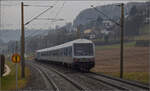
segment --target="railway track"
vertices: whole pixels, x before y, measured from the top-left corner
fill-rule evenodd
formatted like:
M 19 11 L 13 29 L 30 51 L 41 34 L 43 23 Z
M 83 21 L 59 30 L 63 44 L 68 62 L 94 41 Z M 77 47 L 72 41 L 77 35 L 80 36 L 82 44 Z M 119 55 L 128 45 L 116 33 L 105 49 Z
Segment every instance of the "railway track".
M 84 89 L 89 90 L 87 91 L 91 91 L 95 90 L 93 91 L 98 90 L 113 90 L 111 89 L 118 90 L 126 90 L 126 89 L 114 87 L 115 86 L 111 86 L 107 84 L 105 84 L 99 81 L 94 79 L 90 79 L 84 75 L 82 75 L 84 74 L 78 71 L 77 72 L 73 72 L 73 70 L 71 71 L 70 69 L 70 71 L 64 67 L 65 68 L 61 68 L 57 66 L 54 67 L 54 65 L 44 64 L 42 62 L 41 66 L 42 65 L 48 68 L 48 69 L 52 69 L 51 68 L 55 71 L 59 73 L 61 73 L 61 75 L 64 75 L 78 82 L 79 85 L 83 87 L 84 85 Z
M 83 74 L 90 78 L 97 80 L 98 80 L 105 83 L 118 88 L 126 90 L 135 90 L 133 91 L 137 90 L 144 91 L 142 90 L 148 91 L 150 88 L 148 86 L 138 83 L 129 81 L 122 79 L 117 78 L 102 74 L 98 74 L 93 72 L 88 73 L 85 74 Z
M 43 65 L 39 67 L 42 68 L 45 72 L 43 74 L 47 73 L 45 74 L 49 73 L 49 71 L 53 72 L 50 74 L 57 74 L 61 77 L 63 78 L 70 83 L 77 89 L 75 90 L 80 90 L 84 91 L 89 90 L 87 88 L 82 85 L 78 83 L 77 82 L 66 75 L 65 75 L 62 73 L 52 68 L 46 68 L 44 65 L 40 64 L 36 64 L 36 66 Z M 53 85 L 53 87 L 55 90 L 56 91 L 60 91 L 59 87 L 57 85 L 58 82 L 54 82 L 52 79 L 50 80 Z M 49 77 L 48 74 L 47 77 Z M 33 65 L 35 65 L 34 63 Z
M 38 65 L 35 64 L 32 64 L 33 67 L 38 71 L 39 71 L 40 74 L 40 73 L 43 79 L 44 79 L 45 84 L 48 90 L 52 90 L 52 88 L 53 88 L 54 91 L 60 91 L 55 82 L 49 77 L 49 75 L 47 74 L 47 70 L 42 68 L 42 67 L 40 67 Z M 53 87 L 51 88 L 51 87 Z
M 110 76 L 105 75 L 101 74 L 97 74 L 92 72 L 88 73 L 85 73 L 77 72 L 78 75 L 76 75 L 72 74 L 72 77 L 69 78 L 73 78 L 75 76 L 81 76 L 81 75 L 85 77 L 86 78 L 92 79 L 96 81 L 100 81 L 99 82 L 104 84 L 105 85 L 107 86 L 105 87 L 111 86 L 109 87 L 115 88 L 119 90 L 129 90 L 133 91 L 137 90 L 140 91 L 138 90 L 143 91 L 148 91 L 149 89 L 149 87 L 142 84 L 140 84 L 136 83 L 121 79 L 112 77 Z M 57 70 L 59 70 L 60 69 L 57 65 L 56 69 L 54 66 L 53 68 L 55 68 L 55 69 L 52 69 L 58 72 Z M 65 72 L 60 74 L 63 74 L 61 75 L 65 74 Z M 67 70 L 65 67 L 63 68 L 66 70 Z M 59 69 L 56 70 L 57 67 Z M 63 70 L 62 68 L 61 70 Z M 69 75 L 68 73 L 67 75 Z

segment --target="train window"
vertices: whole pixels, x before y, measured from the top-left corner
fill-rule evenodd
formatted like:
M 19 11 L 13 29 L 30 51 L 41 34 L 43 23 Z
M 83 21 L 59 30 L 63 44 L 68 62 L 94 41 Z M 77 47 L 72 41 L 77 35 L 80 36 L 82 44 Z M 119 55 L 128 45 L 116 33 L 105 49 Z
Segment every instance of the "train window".
M 51 52 L 49 50 L 49 56 L 51 56 Z
M 68 56 L 68 48 L 64 48 L 67 50 L 65 50 L 66 52 L 66 56 Z
M 50 56 L 50 51 L 48 51 L 48 56 Z
M 62 56 L 62 52 L 63 54 L 62 50 L 61 48 L 59 52 L 60 56 Z
M 67 51 L 68 55 L 68 56 L 72 56 L 72 47 L 68 47 L 68 53 Z
M 58 56 L 58 50 L 56 50 L 56 56 Z
M 55 52 L 56 51 L 52 51 L 54 57 L 56 55 Z
M 57 56 L 57 51 L 55 49 L 55 56 Z
M 51 50 L 50 55 L 51 57 L 53 52 Z
M 38 52 L 37 55 L 38 56 L 40 56 Z
M 49 57 L 50 53 L 48 50 L 48 55 Z
M 50 51 L 50 56 L 52 56 L 52 51 Z
M 68 56 L 68 48 L 64 48 L 67 50 L 65 50 L 66 52 L 66 56 Z
M 57 56 L 59 56 L 59 50 L 57 50 Z
M 44 52 L 42 52 L 42 56 L 44 56 Z
M 61 50 L 59 48 L 58 53 L 58 55 L 61 56 Z
M 68 48 L 70 49 L 69 52 L 69 56 L 72 56 L 72 47 Z
M 59 55 L 62 56 L 62 49 L 59 50 Z
M 41 56 L 43 56 L 43 52 L 41 52 Z
M 63 50 L 63 56 L 65 56 L 65 47 Z
M 65 47 L 63 50 L 63 56 L 65 56 L 66 52 L 65 51 Z
M 58 56 L 58 50 L 54 50 L 53 52 L 52 50 L 52 55 L 54 56 Z
M 62 50 L 62 56 L 64 56 L 64 47 Z
M 77 43 L 79 44 L 74 44 L 74 52 L 75 56 L 93 56 L 93 44 L 89 43 Z

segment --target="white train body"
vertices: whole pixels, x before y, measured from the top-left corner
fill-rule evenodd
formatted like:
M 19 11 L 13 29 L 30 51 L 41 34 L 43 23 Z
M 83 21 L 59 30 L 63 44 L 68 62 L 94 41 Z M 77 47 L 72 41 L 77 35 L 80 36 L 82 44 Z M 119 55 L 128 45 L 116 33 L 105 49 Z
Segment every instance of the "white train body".
M 95 46 L 92 41 L 85 39 L 79 39 L 69 42 L 56 46 L 52 47 L 39 50 L 36 51 L 36 58 L 34 59 L 44 61 L 49 61 L 58 62 L 66 64 L 70 64 L 72 66 L 81 67 L 85 66 L 83 67 L 89 70 L 89 69 L 92 69 L 90 68 L 94 67 L 95 63 Z

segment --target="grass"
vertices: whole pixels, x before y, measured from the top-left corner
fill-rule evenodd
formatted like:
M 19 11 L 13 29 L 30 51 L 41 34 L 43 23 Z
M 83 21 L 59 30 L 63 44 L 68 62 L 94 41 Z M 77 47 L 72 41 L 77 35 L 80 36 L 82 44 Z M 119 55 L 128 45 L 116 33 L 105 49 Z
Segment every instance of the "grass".
M 135 81 L 140 82 L 146 84 L 150 83 L 149 82 L 149 76 L 148 72 L 124 72 L 123 78 L 127 80 Z M 104 73 L 110 75 L 111 75 L 115 77 L 119 77 L 120 75 L 120 73 Z
M 149 84 L 150 77 L 149 79 L 149 73 L 147 72 L 124 72 L 123 79 L 127 80 L 134 81 L 145 84 Z M 99 73 L 109 75 L 115 77 L 120 77 L 120 73 L 118 72 L 100 72 L 93 70 L 91 70 L 91 71 L 101 74 Z
M 116 48 L 120 48 L 120 44 L 114 44 L 112 45 L 108 45 L 100 46 L 96 46 L 96 50 L 103 50 Z M 127 47 L 125 48 L 130 47 L 131 47 L 135 46 L 136 42 L 131 42 L 129 43 L 124 43 L 124 47 Z
M 146 34 L 144 35 L 137 36 L 133 39 L 138 40 L 150 40 L 150 36 L 149 38 L 150 34 Z
M 148 29 L 150 29 L 150 25 L 148 24 L 146 25 L 139 30 L 141 32 L 139 33 L 150 34 L 150 30 Z
M 150 25 L 146 25 L 139 30 L 140 31 L 140 35 L 134 37 L 135 40 L 150 40 L 150 36 L 149 38 L 150 34 Z
M 10 61 L 6 61 L 6 64 L 10 67 L 11 71 L 9 75 L 6 76 L 1 78 L 1 89 L 4 90 L 15 90 L 16 88 L 16 68 L 15 64 Z M 18 65 L 18 88 L 22 88 L 26 86 L 27 82 L 29 79 L 30 72 L 28 68 L 26 66 L 25 70 L 25 75 L 26 73 L 25 77 L 27 78 L 21 79 L 21 67 L 19 63 Z
M 32 53 L 28 54 L 25 58 L 25 60 L 34 60 L 35 57 L 33 56 L 35 56 L 34 53 Z
M 25 60 L 34 60 L 34 57 L 32 56 L 27 56 L 29 57 L 25 57 Z

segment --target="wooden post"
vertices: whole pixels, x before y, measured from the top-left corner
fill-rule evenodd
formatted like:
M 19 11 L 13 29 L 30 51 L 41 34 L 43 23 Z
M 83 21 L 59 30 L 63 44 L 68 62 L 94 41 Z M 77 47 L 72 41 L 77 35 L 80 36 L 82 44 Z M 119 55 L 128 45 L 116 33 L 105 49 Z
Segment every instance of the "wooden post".
M 120 19 L 121 23 L 120 25 L 121 29 L 121 34 L 120 38 L 121 37 L 120 42 L 121 46 L 120 44 L 120 78 L 123 78 L 123 55 L 124 51 L 123 53 L 124 49 L 122 48 L 124 48 L 123 44 L 124 38 L 124 4 L 122 2 L 121 7 L 121 21 Z
M 0 76 L 1 78 L 4 73 L 5 65 L 5 56 L 4 55 L 0 55 Z
M 24 5 L 22 1 L 21 3 L 21 77 L 24 78 L 25 78 L 25 66 L 24 53 L 25 49 L 24 46 L 25 45 L 24 41 L 25 43 L 24 38 Z
M 80 24 L 77 28 L 77 38 L 81 39 L 79 38 L 81 38 L 81 33 L 80 28 L 81 30 L 81 26 Z

